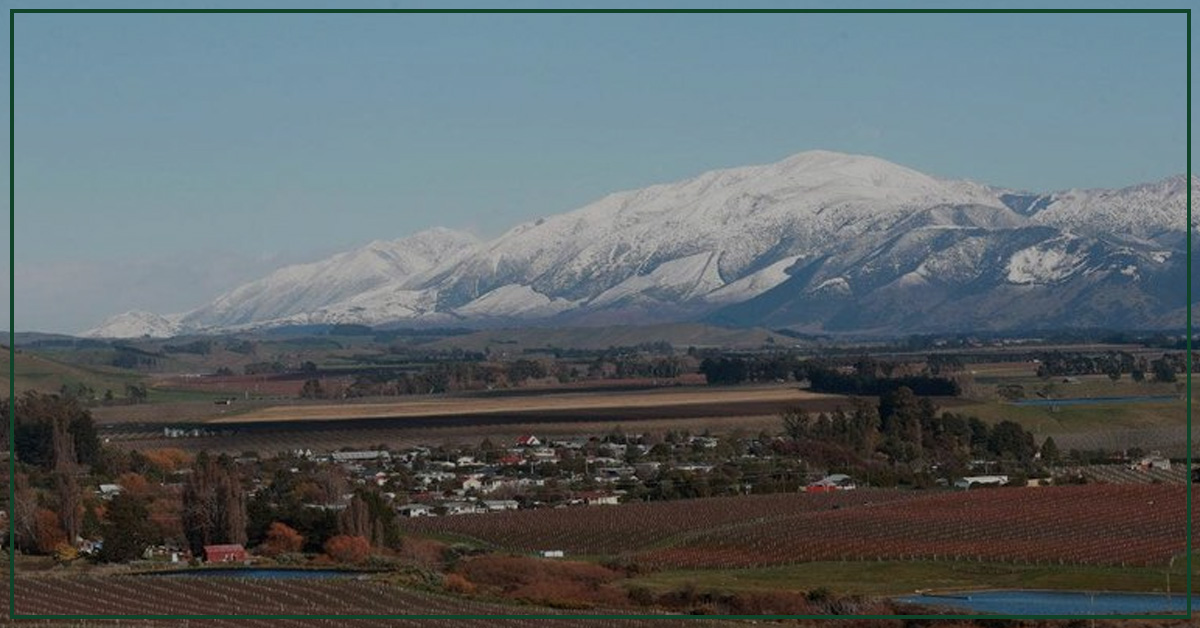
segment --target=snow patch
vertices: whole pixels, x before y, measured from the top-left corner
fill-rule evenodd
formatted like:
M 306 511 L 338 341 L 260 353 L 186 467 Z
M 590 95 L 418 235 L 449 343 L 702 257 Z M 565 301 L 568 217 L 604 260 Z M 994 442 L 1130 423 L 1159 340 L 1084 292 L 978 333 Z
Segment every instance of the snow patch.
M 524 285 L 509 284 L 495 289 L 469 303 L 454 310 L 456 314 L 468 316 L 515 317 L 535 317 L 550 316 L 576 307 L 578 303 L 560 298 L 552 299 Z
M 1082 260 L 1076 255 L 1057 249 L 1046 249 L 1035 246 L 1016 252 L 1010 259 L 1007 265 L 1007 280 L 1014 284 L 1046 284 L 1056 282 L 1073 274 L 1082 265 Z

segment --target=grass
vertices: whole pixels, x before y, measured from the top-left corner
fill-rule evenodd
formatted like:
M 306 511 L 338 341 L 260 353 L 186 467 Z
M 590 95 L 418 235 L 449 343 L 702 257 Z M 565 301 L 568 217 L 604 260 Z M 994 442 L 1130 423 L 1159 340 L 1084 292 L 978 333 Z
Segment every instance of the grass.
M 885 596 L 907 594 L 922 589 L 944 590 L 987 589 L 1036 589 L 1110 591 L 1165 592 L 1167 569 L 1041 565 L 932 561 L 849 561 L 845 562 L 819 562 L 767 568 L 663 571 L 628 580 L 628 586 L 643 586 L 653 590 L 672 590 L 691 586 L 703 590 L 752 591 L 806 591 L 822 588 L 841 594 Z M 1184 566 L 1180 564 L 1170 571 L 1172 592 L 1182 592 L 1185 581 Z M 1193 592 L 1200 591 L 1200 582 L 1193 578 Z
M 1182 401 L 1058 406 L 1057 411 L 1047 406 L 1018 406 L 997 402 L 983 402 L 961 406 L 951 409 L 957 413 L 976 416 L 990 423 L 995 423 L 1005 419 L 1014 421 L 1040 435 L 1050 435 L 1098 430 L 1156 427 L 1181 426 L 1186 424 L 1185 406 Z
M 105 390 L 111 390 L 118 396 L 124 395 L 125 385 L 142 383 L 143 375 L 130 371 L 113 367 L 91 366 L 71 364 L 42 355 L 19 349 L 15 361 L 15 387 L 18 393 L 28 390 L 35 390 L 45 392 L 58 392 L 64 384 L 69 385 L 84 384 L 89 386 L 101 396 Z M 0 384 L 6 392 L 9 387 L 9 351 L 0 351 Z

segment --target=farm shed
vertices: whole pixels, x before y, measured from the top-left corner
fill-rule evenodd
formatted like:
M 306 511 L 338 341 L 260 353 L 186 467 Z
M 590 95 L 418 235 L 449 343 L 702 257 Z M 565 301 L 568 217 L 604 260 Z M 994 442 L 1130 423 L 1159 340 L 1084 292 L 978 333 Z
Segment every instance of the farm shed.
M 247 553 L 244 547 L 240 544 L 224 544 L 220 545 L 210 545 L 204 546 L 205 561 L 211 563 L 244 562 L 247 558 Z

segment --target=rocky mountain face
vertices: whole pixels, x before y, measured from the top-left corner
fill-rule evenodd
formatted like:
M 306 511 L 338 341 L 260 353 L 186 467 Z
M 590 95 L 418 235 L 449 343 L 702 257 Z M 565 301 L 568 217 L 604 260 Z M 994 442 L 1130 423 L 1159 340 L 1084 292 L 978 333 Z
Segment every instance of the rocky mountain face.
M 163 317 L 139 313 L 122 314 L 89 333 L 98 336 L 156 335 L 310 323 L 413 324 L 598 324 L 700 320 L 730 325 L 765 325 L 811 331 L 866 331 L 887 333 L 1063 327 L 1181 327 L 1185 322 L 1187 177 L 1113 190 L 1073 190 L 1043 194 L 1000 189 L 965 181 L 942 180 L 872 157 L 810 150 L 774 164 L 713 171 L 685 181 L 612 194 L 578 210 L 522 224 L 487 243 L 449 229 L 436 229 L 391 242 L 379 242 L 315 263 L 288 267 L 238 288 L 191 312 Z

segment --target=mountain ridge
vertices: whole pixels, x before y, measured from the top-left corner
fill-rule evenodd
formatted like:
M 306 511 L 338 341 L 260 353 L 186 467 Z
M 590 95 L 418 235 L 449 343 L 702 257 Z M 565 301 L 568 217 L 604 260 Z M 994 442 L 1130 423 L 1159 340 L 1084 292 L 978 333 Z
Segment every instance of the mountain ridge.
M 1114 190 L 1071 190 L 1043 193 L 1008 190 L 962 180 L 940 179 L 875 157 L 809 150 L 775 163 L 711 171 L 678 182 L 613 193 L 578 209 L 519 224 L 487 242 L 443 227 L 393 241 L 379 241 L 314 263 L 286 267 L 235 289 L 194 310 L 156 320 L 144 315 L 119 315 L 86 334 L 96 336 L 131 334 L 143 320 L 149 333 L 198 333 L 289 324 L 334 323 L 464 323 L 571 324 L 592 321 L 687 320 L 814 329 L 837 329 L 881 325 L 902 334 L 959 321 L 999 328 L 1034 323 L 1100 323 L 1131 326 L 1160 319 L 1172 310 L 1170 284 L 1182 276 L 1187 183 L 1200 189 L 1200 179 L 1179 176 Z M 991 318 L 965 310 L 969 306 L 996 310 Z M 1108 302 L 1118 293 L 1132 305 L 1123 309 Z M 1009 303 L 1039 305 L 1026 311 Z

